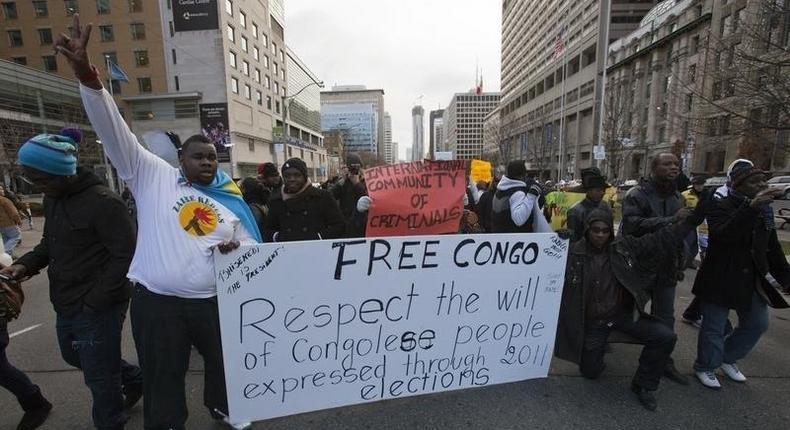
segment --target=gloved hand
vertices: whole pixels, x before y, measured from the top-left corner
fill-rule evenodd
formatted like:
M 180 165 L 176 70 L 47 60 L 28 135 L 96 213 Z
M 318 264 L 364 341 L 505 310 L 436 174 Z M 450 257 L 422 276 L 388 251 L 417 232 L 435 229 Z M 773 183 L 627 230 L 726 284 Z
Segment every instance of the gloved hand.
M 368 196 L 362 196 L 358 201 L 356 207 L 358 212 L 367 212 L 369 209 L 372 203 L 372 199 Z
M 569 229 L 563 228 L 562 229 L 558 229 L 555 233 L 559 236 L 560 239 L 565 240 L 569 240 L 572 236 L 573 232 Z

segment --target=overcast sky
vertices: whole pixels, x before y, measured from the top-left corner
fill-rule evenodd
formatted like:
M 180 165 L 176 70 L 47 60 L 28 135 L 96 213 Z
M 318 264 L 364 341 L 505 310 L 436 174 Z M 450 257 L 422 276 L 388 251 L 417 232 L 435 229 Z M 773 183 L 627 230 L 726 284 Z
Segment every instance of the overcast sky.
M 485 91 L 500 91 L 500 51 L 501 1 L 494 0 L 286 0 L 286 42 L 307 65 L 328 86 L 361 84 L 371 88 L 382 88 L 385 92 L 385 109 L 391 114 L 393 123 L 393 141 L 400 143 L 400 157 L 405 157 L 405 147 L 411 145 L 411 109 L 419 97 L 423 96 L 421 103 L 425 110 L 425 151 L 428 147 L 427 112 L 447 105 L 454 93 L 467 91 L 474 86 L 476 65 L 482 70 Z

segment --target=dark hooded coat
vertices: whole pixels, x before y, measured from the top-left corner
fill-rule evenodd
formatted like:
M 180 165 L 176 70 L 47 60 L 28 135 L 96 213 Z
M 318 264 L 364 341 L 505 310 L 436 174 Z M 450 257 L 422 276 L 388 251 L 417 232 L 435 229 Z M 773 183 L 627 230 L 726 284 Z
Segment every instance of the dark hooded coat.
M 660 266 L 661 256 L 677 248 L 685 236 L 697 223 L 697 217 L 689 217 L 686 222 L 667 226 L 656 231 L 639 237 L 630 236 L 620 237 L 606 245 L 604 252 L 608 252 L 614 280 L 628 292 L 632 298 L 634 318 L 654 318 L 643 311 L 649 299 L 654 277 L 644 275 L 648 273 L 654 273 Z M 586 231 L 594 221 L 604 221 L 612 227 L 613 222 L 610 212 L 594 210 L 587 219 L 584 238 L 571 245 L 568 257 L 554 353 L 559 358 L 580 364 L 584 339 L 586 319 L 586 302 L 592 283 L 591 277 L 584 272 L 590 257 Z M 639 342 L 623 334 L 611 337 L 609 341 Z

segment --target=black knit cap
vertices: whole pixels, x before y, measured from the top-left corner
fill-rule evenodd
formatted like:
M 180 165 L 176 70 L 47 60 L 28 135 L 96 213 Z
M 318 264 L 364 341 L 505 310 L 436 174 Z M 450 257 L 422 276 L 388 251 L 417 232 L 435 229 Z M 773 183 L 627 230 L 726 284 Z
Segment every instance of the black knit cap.
M 526 165 L 524 160 L 515 160 L 508 163 L 506 172 L 506 176 L 511 179 L 516 179 L 525 177 L 527 173 Z
M 264 178 L 273 177 L 279 177 L 279 172 L 275 164 L 270 162 L 267 162 L 259 165 L 257 170 L 258 174 Z
M 305 178 L 308 178 L 307 166 L 305 162 L 299 158 L 292 158 L 287 160 L 282 167 L 282 172 L 284 176 L 285 170 L 291 168 L 299 170 Z

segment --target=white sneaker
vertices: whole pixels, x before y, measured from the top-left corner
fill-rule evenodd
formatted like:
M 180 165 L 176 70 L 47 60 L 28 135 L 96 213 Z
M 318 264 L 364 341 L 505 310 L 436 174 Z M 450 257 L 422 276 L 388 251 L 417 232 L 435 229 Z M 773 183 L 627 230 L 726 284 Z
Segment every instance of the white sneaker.
M 720 368 L 725 375 L 732 381 L 742 383 L 747 381 L 747 378 L 745 376 L 738 368 L 735 363 L 731 364 L 723 363 Z
M 696 377 L 705 387 L 710 388 L 716 390 L 720 390 L 721 386 L 714 372 L 712 371 L 695 371 Z

